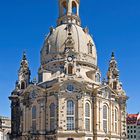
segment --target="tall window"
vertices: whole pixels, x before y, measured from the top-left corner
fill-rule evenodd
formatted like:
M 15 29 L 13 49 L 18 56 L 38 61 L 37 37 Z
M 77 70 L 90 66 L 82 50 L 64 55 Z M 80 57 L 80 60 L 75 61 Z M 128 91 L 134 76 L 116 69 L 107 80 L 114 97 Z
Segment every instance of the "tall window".
M 46 48 L 46 54 L 49 54 L 50 50 L 50 42 L 48 41 Z
M 91 104 L 87 103 L 85 105 L 85 127 L 86 131 L 90 131 L 90 123 L 91 125 L 90 118 L 91 118 L 90 115 L 90 105 Z
M 95 81 L 98 82 L 100 82 L 100 74 L 98 72 L 95 77 Z
M 117 88 L 117 82 L 113 82 L 113 89 L 116 90 Z
M 21 89 L 25 89 L 25 82 L 23 80 L 21 83 Z
M 108 109 L 107 105 L 104 105 L 103 108 L 103 129 L 107 134 L 108 126 Z
M 88 53 L 91 54 L 93 53 L 93 45 L 90 40 L 88 44 L 87 43 L 88 47 Z
M 115 130 L 116 134 L 118 130 L 118 111 L 116 107 L 115 109 Z
M 64 16 L 67 12 L 67 4 L 65 0 L 61 5 L 63 5 L 61 7 L 61 11 Z
M 68 67 L 68 74 L 71 75 L 73 74 L 73 67 L 74 66 L 70 65 Z
M 55 130 L 55 116 L 56 112 L 55 114 L 56 111 L 55 107 L 56 108 L 54 103 L 53 102 L 50 106 L 50 129 L 51 131 Z
M 36 106 L 33 106 L 32 109 L 32 130 L 33 132 L 36 131 L 36 114 L 37 116 L 36 111 Z
M 72 100 L 68 100 L 70 101 L 67 101 L 67 130 L 74 130 L 75 124 L 75 117 L 74 119 L 75 111 L 75 106 L 73 101 Z
M 92 49 L 92 44 L 91 46 L 90 44 L 89 49 L 90 54 L 92 54 L 93 50 Z
M 42 73 L 38 75 L 38 81 L 41 82 L 43 81 L 43 77 Z
M 73 0 L 72 5 L 72 14 L 77 15 L 77 6 L 75 2 Z

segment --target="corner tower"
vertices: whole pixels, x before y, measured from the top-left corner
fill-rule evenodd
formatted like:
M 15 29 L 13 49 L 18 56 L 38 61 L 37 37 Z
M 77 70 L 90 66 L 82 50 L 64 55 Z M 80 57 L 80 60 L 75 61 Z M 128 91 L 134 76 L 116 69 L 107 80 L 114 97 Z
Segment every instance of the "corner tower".
M 21 62 L 20 67 L 20 68 L 18 72 L 18 86 L 20 90 L 24 90 L 26 87 L 27 89 L 27 87 L 30 83 L 30 74 L 31 74 L 29 69 L 28 62 L 26 57 L 26 53 L 24 51 L 23 54 Z
M 116 61 L 114 52 L 112 52 L 111 59 L 109 63 L 109 67 L 107 75 L 108 83 L 108 84 L 113 90 L 118 91 L 122 90 L 122 83 L 120 82 L 119 75 L 119 70 L 117 66 L 117 61 Z
M 12 92 L 10 97 L 9 98 L 11 101 L 11 121 L 12 119 L 11 124 L 11 132 L 10 139 L 13 140 L 20 140 L 21 130 L 20 131 L 21 127 L 21 116 L 23 107 L 22 109 L 21 106 L 21 96 L 26 89 L 29 85 L 30 83 L 31 85 L 30 80 L 30 72 L 27 59 L 26 57 L 26 53 L 24 51 L 20 65 L 20 67 L 18 73 L 18 80 L 17 80 L 15 88 Z

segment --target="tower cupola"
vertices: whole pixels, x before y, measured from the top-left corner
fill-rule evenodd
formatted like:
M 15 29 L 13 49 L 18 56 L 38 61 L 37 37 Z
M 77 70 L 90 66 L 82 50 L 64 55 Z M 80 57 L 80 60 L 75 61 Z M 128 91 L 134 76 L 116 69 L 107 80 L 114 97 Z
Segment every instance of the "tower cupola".
M 23 56 L 21 61 L 20 68 L 18 74 L 18 85 L 19 89 L 23 89 L 22 90 L 26 88 L 29 84 L 30 82 L 30 72 L 27 59 L 26 57 L 26 53 L 24 51 Z
M 122 86 L 119 80 L 119 71 L 117 66 L 117 62 L 115 58 L 114 52 L 112 52 L 111 59 L 109 65 L 109 67 L 107 75 L 108 83 L 112 89 L 117 90 L 121 90 L 121 86 Z
M 59 0 L 59 12 L 58 25 L 64 24 L 67 23 L 74 23 L 78 25 L 82 24 L 81 23 L 79 16 L 79 0 Z

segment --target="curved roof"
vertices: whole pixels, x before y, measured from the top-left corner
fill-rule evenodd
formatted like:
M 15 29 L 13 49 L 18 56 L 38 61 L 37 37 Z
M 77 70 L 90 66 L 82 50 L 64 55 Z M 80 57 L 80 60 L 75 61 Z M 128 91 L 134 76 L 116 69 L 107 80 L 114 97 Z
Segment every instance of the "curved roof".
M 80 27 L 80 26 L 73 24 L 62 24 L 55 29 L 51 29 L 50 33 L 45 40 L 45 42 L 41 52 L 41 61 L 42 65 L 46 60 L 46 59 L 50 59 L 47 56 L 50 54 L 61 54 L 65 52 L 66 48 L 71 48 L 73 49 L 75 53 L 84 54 L 88 55 L 89 56 L 95 60 L 94 64 L 97 65 L 97 57 L 96 48 L 94 42 L 92 38 L 89 34 L 87 30 Z

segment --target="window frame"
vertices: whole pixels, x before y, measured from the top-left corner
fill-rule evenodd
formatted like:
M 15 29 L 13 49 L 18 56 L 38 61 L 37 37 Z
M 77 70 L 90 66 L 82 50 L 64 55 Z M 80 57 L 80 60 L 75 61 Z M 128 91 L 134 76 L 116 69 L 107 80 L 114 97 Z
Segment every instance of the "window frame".
M 109 109 L 107 105 L 105 103 L 103 106 L 103 129 L 106 134 L 108 131 L 108 113 Z
M 88 102 L 86 102 L 85 105 L 85 130 L 87 131 L 91 131 L 91 104 Z
M 66 120 L 67 118 L 67 129 L 68 131 L 72 131 L 75 130 L 75 104 L 73 100 L 68 100 L 67 103 L 67 108 L 66 115 L 67 113 L 66 118 L 67 116 Z M 70 103 L 72 104 L 69 104 Z
M 96 73 L 95 78 L 95 82 L 98 82 L 98 84 L 101 80 L 100 81 L 101 77 L 99 73 Z
M 114 117 L 115 125 L 115 131 L 117 134 L 118 130 L 118 110 L 116 106 L 115 109 L 115 113 Z
M 37 128 L 36 129 L 37 123 L 36 125 L 37 113 L 37 109 L 35 105 L 32 107 L 32 131 L 35 132 Z
M 54 131 L 56 128 L 55 124 L 56 126 L 56 118 L 55 120 L 56 116 L 56 105 L 53 103 L 51 103 L 49 107 L 50 109 L 50 131 Z

